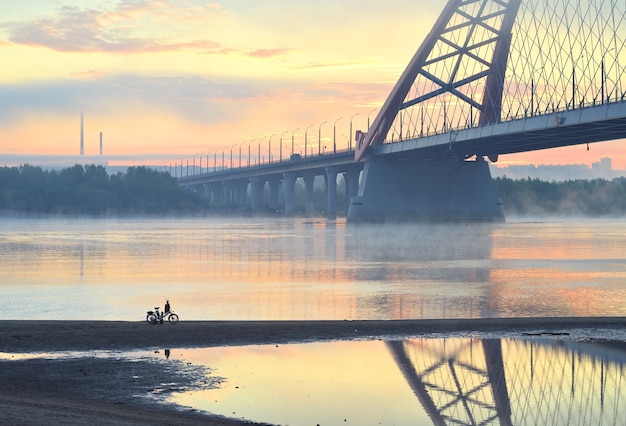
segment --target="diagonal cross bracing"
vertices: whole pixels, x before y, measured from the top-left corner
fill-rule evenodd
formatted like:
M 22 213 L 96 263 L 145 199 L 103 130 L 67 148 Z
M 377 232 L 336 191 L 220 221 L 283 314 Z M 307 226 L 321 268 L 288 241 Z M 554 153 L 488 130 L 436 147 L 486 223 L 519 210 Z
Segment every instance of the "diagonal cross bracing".
M 356 159 L 360 160 L 369 145 L 383 143 L 392 129 L 396 118 L 399 114 L 410 123 L 405 128 L 414 135 L 397 134 L 399 139 L 414 136 L 418 115 L 423 118 L 424 110 L 416 111 L 416 107 L 436 97 L 456 109 L 456 105 L 463 104 L 471 117 L 474 109 L 481 114 L 482 121 L 494 121 L 500 112 L 502 87 L 509 49 L 510 33 L 521 0 L 473 0 L 469 1 L 451 0 L 444 9 L 443 13 L 395 86 L 369 131 L 357 142 Z M 477 81 L 483 81 L 484 91 L 482 101 L 468 88 L 476 86 Z M 426 111 L 427 115 L 431 115 L 433 111 Z

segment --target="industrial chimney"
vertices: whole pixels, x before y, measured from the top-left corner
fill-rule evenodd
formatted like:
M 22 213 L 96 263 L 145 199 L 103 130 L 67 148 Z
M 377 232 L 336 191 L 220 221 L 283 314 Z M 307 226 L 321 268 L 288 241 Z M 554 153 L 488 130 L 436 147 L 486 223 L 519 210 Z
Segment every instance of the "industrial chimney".
M 104 133 L 100 132 L 100 137 L 99 152 L 101 156 L 103 153 L 103 134 Z
M 84 154 L 84 134 L 83 117 L 83 113 L 81 113 L 80 124 L 80 155 L 83 156 Z

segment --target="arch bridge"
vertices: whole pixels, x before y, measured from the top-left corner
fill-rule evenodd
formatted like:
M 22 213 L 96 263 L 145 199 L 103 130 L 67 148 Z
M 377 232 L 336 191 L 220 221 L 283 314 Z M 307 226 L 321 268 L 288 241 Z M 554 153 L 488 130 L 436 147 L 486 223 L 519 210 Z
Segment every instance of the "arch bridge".
M 334 152 L 247 167 L 227 168 L 179 179 L 181 185 L 218 189 L 223 203 L 236 199 L 238 203 L 250 202 L 252 209 L 258 209 L 263 185 L 270 181 L 270 208 L 278 202 L 277 190 L 284 189 L 284 213 L 293 214 L 294 182 L 300 177 L 320 175 L 325 177 L 327 194 L 326 211 L 330 217 L 336 214 L 335 203 L 338 173 L 346 175 L 346 193 L 350 198 L 348 220 L 463 220 L 496 221 L 504 220 L 502 205 L 495 192 L 487 163 L 508 154 L 626 138 L 626 90 L 622 55 L 626 55 L 626 4 L 612 0 L 559 0 L 548 2 L 541 0 L 450 0 L 394 87 L 367 132 L 356 131 L 355 148 L 344 152 Z M 306 183 L 308 204 L 310 199 L 312 184 Z

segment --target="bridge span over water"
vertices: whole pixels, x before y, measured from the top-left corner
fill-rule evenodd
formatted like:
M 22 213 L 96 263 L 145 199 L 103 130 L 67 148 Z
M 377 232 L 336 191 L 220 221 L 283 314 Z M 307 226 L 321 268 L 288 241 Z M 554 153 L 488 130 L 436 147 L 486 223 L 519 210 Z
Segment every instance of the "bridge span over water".
M 243 166 L 239 151 L 239 167 L 234 167 L 231 150 L 230 165 L 214 156 L 212 168 L 208 157 L 206 171 L 179 177 L 180 185 L 192 187 L 221 205 L 233 205 L 257 211 L 270 210 L 293 214 L 297 179 L 303 179 L 305 191 L 305 214 L 313 214 L 313 181 L 316 176 L 324 177 L 326 192 L 326 214 L 331 218 L 337 214 L 337 181 L 345 185 L 349 220 L 504 220 L 503 208 L 493 186 L 487 160 L 494 162 L 507 154 L 626 138 L 626 87 L 623 83 L 626 39 L 626 3 L 607 0 L 561 1 L 521 0 L 450 0 L 432 29 L 407 66 L 367 132 L 357 131 L 354 150 L 323 152 L 276 161 L 258 162 Z

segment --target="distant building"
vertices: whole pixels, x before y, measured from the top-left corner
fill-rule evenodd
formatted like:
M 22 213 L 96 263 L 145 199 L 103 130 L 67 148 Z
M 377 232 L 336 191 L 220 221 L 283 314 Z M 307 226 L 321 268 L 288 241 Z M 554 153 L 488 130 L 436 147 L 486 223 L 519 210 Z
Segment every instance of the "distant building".
M 608 179 L 612 179 L 613 177 L 612 162 L 611 158 L 601 158 L 600 162 L 596 162 L 592 164 L 591 173 L 601 178 Z
M 602 179 L 611 180 L 617 177 L 621 177 L 626 176 L 626 170 L 612 170 L 612 158 L 603 158 L 599 161 L 592 164 L 591 168 L 586 165 L 579 164 L 577 165 L 527 165 L 499 167 L 493 163 L 491 166 L 491 172 L 493 177 L 507 177 L 513 179 L 538 179 L 546 181 L 560 181 L 586 179 Z

